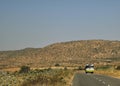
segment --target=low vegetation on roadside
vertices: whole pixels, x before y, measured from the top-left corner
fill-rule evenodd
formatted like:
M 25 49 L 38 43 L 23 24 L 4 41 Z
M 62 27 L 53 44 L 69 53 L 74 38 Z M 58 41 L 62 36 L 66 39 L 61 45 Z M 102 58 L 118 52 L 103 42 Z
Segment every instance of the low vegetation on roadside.
M 118 78 L 120 78 L 120 66 L 115 66 L 105 65 L 107 66 L 103 66 L 96 68 L 96 71 L 94 71 L 98 74 L 101 74 L 110 76 Z
M 20 71 L 16 72 L 12 73 L 14 72 L 0 72 L 0 86 L 68 86 L 69 83 L 68 83 L 71 78 L 73 75 L 73 70 L 63 69 L 52 69 L 50 68 L 42 70 L 38 69 L 33 70 L 29 70 L 29 67 L 24 66 L 22 67 L 21 67 Z

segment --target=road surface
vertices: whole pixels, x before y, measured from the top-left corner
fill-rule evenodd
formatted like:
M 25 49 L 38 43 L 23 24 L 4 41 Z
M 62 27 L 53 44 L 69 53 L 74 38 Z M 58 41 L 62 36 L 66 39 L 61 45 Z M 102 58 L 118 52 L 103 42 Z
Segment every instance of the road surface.
M 90 74 L 80 73 L 76 73 L 73 80 L 72 86 L 120 86 L 120 79 L 114 78 L 107 76 L 94 74 Z

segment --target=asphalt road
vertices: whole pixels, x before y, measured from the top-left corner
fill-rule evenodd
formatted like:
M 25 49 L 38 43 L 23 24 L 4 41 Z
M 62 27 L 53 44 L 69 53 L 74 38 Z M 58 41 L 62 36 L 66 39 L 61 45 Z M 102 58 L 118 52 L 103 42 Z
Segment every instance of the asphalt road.
M 76 73 L 73 80 L 72 86 L 120 86 L 120 79 L 114 78 L 107 76 L 94 74 L 90 74 L 80 73 Z

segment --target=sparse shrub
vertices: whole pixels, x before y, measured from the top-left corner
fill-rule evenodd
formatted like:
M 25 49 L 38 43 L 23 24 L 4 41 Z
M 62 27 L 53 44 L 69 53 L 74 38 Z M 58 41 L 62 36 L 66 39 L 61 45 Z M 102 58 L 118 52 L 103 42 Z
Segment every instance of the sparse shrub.
M 56 63 L 55 65 L 56 67 L 60 66 L 60 64 Z
M 49 71 L 53 69 L 50 67 L 46 70 Z
M 78 70 L 82 70 L 84 69 L 80 66 L 79 65 Z
M 115 68 L 118 70 L 120 70 L 120 65 Z
M 64 67 L 64 70 L 67 70 L 67 67 Z
M 70 73 L 68 71 L 60 70 L 55 70 L 57 69 L 53 70 L 54 69 L 50 70 L 46 69 L 42 71 L 45 71 L 40 73 L 39 71 L 37 76 L 36 74 L 35 76 L 32 74 L 31 78 L 26 79 L 23 83 L 22 86 L 34 86 L 32 85 L 39 86 L 45 86 L 43 85 L 48 86 L 65 86 L 63 85 L 67 83 L 66 82 L 64 78 L 68 76 L 67 75 Z M 32 78 L 33 77 L 35 78 Z M 37 85 L 38 84 L 40 85 Z
M 22 66 L 19 72 L 22 73 L 28 73 L 30 71 L 30 67 L 26 66 Z

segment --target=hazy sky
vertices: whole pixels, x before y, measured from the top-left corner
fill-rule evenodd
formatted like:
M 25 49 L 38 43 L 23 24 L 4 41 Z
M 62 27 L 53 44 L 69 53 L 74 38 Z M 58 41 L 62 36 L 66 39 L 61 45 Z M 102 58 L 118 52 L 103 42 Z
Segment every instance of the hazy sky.
M 27 47 L 39 48 L 54 43 L 59 42 L 63 42 L 75 40 L 83 40 L 94 39 L 115 40 L 120 40 L 120 0 L 0 0 L 0 50 L 14 50 L 23 49 Z

